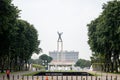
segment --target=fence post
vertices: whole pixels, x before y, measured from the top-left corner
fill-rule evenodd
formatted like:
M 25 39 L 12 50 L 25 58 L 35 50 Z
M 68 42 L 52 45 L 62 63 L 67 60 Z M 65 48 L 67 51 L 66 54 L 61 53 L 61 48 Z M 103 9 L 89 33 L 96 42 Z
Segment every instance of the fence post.
M 111 75 L 111 80 L 112 80 L 112 76 Z
M 81 75 L 81 80 L 83 80 L 82 77 Z
M 68 76 L 66 76 L 66 80 L 68 80 Z
M 116 75 L 116 80 L 117 80 L 117 76 Z
M 100 78 L 98 79 L 100 80 Z
M 88 77 L 86 75 L 86 80 L 88 80 Z
M 73 80 L 73 76 L 71 76 L 71 80 Z
M 17 75 L 17 79 L 19 79 L 19 75 Z
M 53 76 L 51 76 L 51 80 L 53 80 Z
M 36 80 L 39 80 L 39 77 L 37 76 Z
M 106 76 L 106 80 L 108 80 L 108 76 Z
M 5 79 L 5 76 L 3 74 L 3 80 Z
M 91 80 L 93 80 L 92 77 L 91 75 Z
M 58 80 L 58 76 L 57 77 L 56 75 L 57 79 Z
M 29 80 L 29 76 L 27 76 L 27 80 Z
M 63 80 L 63 76 L 61 76 L 61 80 Z
M 21 80 L 24 80 L 24 76 L 22 76 Z
M 117 80 L 117 76 L 113 79 L 116 80 Z
M 14 74 L 13 76 L 13 80 L 14 80 Z
M 96 80 L 97 80 L 97 76 L 96 75 Z
M 78 80 L 78 76 L 76 76 L 76 80 Z
M 34 77 L 32 75 L 32 80 L 34 80 Z
M 44 76 L 42 76 L 42 80 L 44 80 Z

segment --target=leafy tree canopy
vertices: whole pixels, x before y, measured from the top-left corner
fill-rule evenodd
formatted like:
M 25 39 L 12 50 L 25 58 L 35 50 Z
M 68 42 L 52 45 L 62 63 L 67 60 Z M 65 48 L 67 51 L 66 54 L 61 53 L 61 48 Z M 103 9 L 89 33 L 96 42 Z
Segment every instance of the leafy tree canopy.
M 83 59 L 79 59 L 76 63 L 75 66 L 78 66 L 82 68 L 89 67 L 91 66 L 91 61 Z

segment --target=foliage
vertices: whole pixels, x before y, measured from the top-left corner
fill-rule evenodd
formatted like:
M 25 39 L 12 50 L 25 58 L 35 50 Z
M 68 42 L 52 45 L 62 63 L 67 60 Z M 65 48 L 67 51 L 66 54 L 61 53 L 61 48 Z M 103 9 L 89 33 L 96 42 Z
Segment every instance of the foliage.
M 39 64 L 42 65 L 42 60 L 40 59 L 29 59 L 29 63 L 35 64 Z
M 118 72 L 118 68 L 120 64 L 118 63 L 120 63 L 119 56 L 120 48 L 119 50 L 120 46 L 120 17 L 120 1 L 115 0 L 113 1 L 109 1 L 108 3 L 103 5 L 103 11 L 99 17 L 92 21 L 90 22 L 92 23 L 88 24 L 88 34 L 89 38 L 88 42 L 92 51 L 93 53 L 94 51 L 94 53 L 91 58 L 91 59 L 93 63 L 97 61 L 94 60 L 99 60 L 97 58 L 98 58 L 98 56 L 100 61 L 97 62 L 102 62 L 104 63 L 103 70 L 107 72 L 114 72 L 114 71 Z M 97 59 L 94 59 L 92 58 L 96 58 Z M 114 57 L 113 58 L 113 59 L 110 58 Z
M 35 71 L 37 72 L 33 72 L 22 75 L 24 76 L 34 76 L 36 74 L 40 73 L 40 71 Z
M 29 63 L 36 64 L 43 65 L 43 62 L 47 61 L 47 63 L 46 64 L 51 62 L 52 61 L 52 57 L 49 56 L 45 54 L 44 54 L 40 56 L 39 55 L 39 59 L 29 59 Z
M 0 65 L 1 72 L 5 71 L 3 70 L 7 68 L 14 70 L 24 70 L 24 68 L 23 66 L 28 63 L 28 61 L 33 53 L 39 53 L 40 50 L 41 52 L 41 48 L 38 48 L 38 47 L 40 43 L 39 39 L 38 41 L 38 37 L 37 30 L 34 28 L 35 27 L 26 21 L 19 19 L 17 18 L 19 18 L 19 14 L 20 10 L 15 6 L 11 3 L 11 0 L 0 0 L 0 62 L 1 60 Z
M 52 60 L 52 57 L 49 56 L 45 54 L 42 55 L 38 58 L 45 61 L 46 59 L 49 64 Z
M 44 66 L 36 64 L 32 64 L 32 66 L 36 68 L 43 69 L 44 67 Z
M 91 66 L 91 62 L 89 60 L 81 59 L 80 59 L 76 62 L 75 66 L 79 66 L 81 68 L 90 67 Z

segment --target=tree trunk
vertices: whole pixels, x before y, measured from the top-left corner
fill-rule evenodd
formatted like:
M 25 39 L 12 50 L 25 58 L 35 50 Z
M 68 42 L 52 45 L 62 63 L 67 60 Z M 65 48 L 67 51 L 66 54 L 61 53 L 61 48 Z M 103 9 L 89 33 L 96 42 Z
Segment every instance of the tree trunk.
M 114 71 L 113 66 L 113 62 L 111 62 L 111 70 L 112 74 Z
M 113 57 L 114 59 L 113 60 L 113 64 L 115 65 L 113 65 L 115 72 L 118 72 L 118 68 L 117 61 L 117 57 L 116 50 Z
M 119 65 L 118 66 L 120 71 L 120 59 L 118 57 L 118 63 Z
M 1 58 L 2 61 L 0 62 L 2 63 L 1 66 L 1 73 L 4 73 L 4 60 L 3 59 L 5 58 Z

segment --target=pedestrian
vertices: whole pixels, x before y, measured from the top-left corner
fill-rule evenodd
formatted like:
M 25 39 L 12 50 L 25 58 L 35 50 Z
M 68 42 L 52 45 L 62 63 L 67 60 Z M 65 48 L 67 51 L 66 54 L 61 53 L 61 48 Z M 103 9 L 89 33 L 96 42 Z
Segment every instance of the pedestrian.
M 8 69 L 6 70 L 7 80 L 10 80 L 10 70 Z

